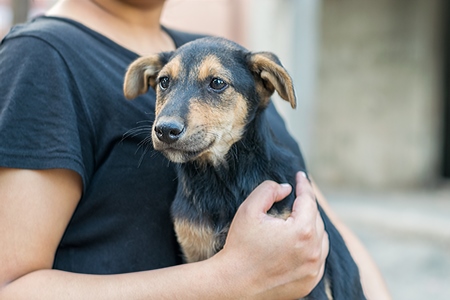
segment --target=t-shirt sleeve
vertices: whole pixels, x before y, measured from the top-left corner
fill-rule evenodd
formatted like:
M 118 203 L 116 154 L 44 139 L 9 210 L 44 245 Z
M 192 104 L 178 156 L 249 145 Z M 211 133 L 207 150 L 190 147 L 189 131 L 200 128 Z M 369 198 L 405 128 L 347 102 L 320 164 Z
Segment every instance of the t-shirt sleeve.
M 68 68 L 64 60 L 54 48 L 45 41 L 35 37 L 18 37 L 4 40 L 0 46 L 0 166 L 6 167 L 32 169 L 39 169 L 62 168 L 74 170 L 82 176 L 84 184 L 86 180 L 85 164 L 83 157 L 81 138 L 81 133 L 88 131 L 88 122 L 84 120 L 77 99 L 79 92 Z

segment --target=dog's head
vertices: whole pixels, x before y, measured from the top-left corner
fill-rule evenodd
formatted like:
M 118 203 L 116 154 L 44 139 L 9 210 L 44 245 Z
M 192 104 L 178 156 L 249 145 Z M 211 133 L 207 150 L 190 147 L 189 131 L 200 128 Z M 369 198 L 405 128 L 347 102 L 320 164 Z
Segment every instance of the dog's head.
M 296 103 L 292 80 L 275 55 L 268 52 L 253 53 L 230 41 L 219 38 L 204 38 L 186 44 L 173 52 L 157 54 L 140 58 L 131 64 L 125 76 L 124 91 L 126 98 L 132 99 L 146 92 L 149 86 L 155 89 L 157 94 L 155 116 L 152 133 L 153 148 L 162 152 L 169 160 L 179 163 L 196 160 L 200 162 L 218 165 L 223 161 L 231 146 L 241 138 L 247 125 L 257 113 L 268 105 L 270 96 L 275 91 L 295 109 Z

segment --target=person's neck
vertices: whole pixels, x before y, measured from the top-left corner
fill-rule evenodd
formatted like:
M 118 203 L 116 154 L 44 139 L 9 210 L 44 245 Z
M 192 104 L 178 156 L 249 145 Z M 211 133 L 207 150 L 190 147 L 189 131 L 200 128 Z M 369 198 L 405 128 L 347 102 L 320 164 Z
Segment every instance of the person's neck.
M 46 15 L 69 18 L 78 22 L 105 36 L 124 47 L 138 54 L 142 55 L 164 51 L 169 51 L 175 48 L 174 42 L 166 32 L 161 27 L 159 22 L 163 7 L 165 1 L 142 1 L 142 4 L 131 4 L 127 1 L 115 0 L 60 0 L 53 8 L 48 11 Z

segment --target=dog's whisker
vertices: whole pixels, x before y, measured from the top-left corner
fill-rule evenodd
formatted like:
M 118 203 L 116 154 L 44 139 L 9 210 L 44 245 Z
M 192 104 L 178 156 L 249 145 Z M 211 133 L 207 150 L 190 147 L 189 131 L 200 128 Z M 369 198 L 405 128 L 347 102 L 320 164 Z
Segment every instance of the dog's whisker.
M 151 136 L 147 136 L 137 144 L 140 145 L 138 146 L 150 144 L 152 141 L 152 140 Z
M 122 141 L 128 138 L 133 138 L 140 135 L 144 134 L 148 134 L 151 132 L 152 128 L 152 126 L 150 125 L 144 125 L 133 128 L 129 130 L 122 135 Z
M 141 156 L 138 163 L 138 167 L 141 165 L 144 159 L 147 154 L 150 155 L 151 158 L 155 157 L 159 152 L 153 149 L 153 147 L 151 141 L 151 137 L 147 137 L 147 138 L 143 140 L 139 143 L 138 149 L 137 149 L 135 155 L 139 150 L 143 149 L 142 152 Z M 145 145 L 145 149 L 144 147 Z
M 151 133 L 152 128 L 154 120 L 143 120 L 136 123 L 139 124 L 144 124 L 128 130 L 122 136 L 121 142 L 129 138 L 135 138 L 139 136 L 145 135 L 145 137 L 137 143 L 137 147 L 135 153 L 135 155 L 142 151 L 142 153 L 138 162 L 138 167 L 141 165 L 145 156 L 149 151 L 149 149 L 152 149 L 151 144 L 152 144 Z
M 148 119 L 139 121 L 135 122 L 138 124 L 144 123 L 148 123 L 153 124 L 154 122 L 155 121 L 151 119 Z M 152 113 L 145 113 L 148 114 L 154 114 L 154 112 L 150 112 Z
M 142 153 L 140 158 L 138 162 L 138 168 L 140 167 L 143 161 L 145 156 L 149 149 L 149 146 L 148 143 L 144 149 L 143 153 Z

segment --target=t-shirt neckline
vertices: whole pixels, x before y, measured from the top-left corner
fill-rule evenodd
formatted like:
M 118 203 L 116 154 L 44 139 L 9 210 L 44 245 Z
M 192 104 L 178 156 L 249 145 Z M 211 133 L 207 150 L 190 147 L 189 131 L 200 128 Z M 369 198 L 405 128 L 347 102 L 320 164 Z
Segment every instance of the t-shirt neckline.
M 116 48 L 133 56 L 134 57 L 140 57 L 141 55 L 119 44 L 111 39 L 100 33 L 79 22 L 69 18 L 56 16 L 51 16 L 41 15 L 43 16 L 36 17 L 33 21 L 41 19 L 51 19 L 61 21 L 72 25 L 88 33 L 89 34 L 93 35 L 99 39 L 103 42 L 108 44 Z M 173 42 L 176 48 L 180 47 L 181 43 L 177 39 L 170 29 L 169 29 L 163 25 L 160 25 L 163 30 L 167 33 Z

